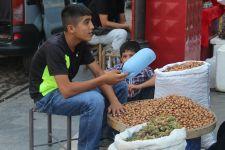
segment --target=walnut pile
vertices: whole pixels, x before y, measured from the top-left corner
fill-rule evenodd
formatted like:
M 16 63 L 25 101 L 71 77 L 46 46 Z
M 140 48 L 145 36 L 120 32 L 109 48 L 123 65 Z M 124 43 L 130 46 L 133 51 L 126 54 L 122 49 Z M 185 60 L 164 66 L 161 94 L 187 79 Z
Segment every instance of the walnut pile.
M 186 62 L 182 64 L 178 65 L 176 65 L 169 67 L 165 70 L 163 72 L 177 71 L 181 71 L 184 70 L 189 69 L 200 66 L 204 64 L 203 62 L 193 61 L 189 61 L 191 62 Z
M 180 125 L 188 129 L 193 129 L 201 127 L 208 124 L 213 123 L 215 119 L 214 115 L 205 108 L 195 103 L 190 99 L 186 97 L 173 95 L 171 96 L 163 97 L 163 98 L 144 100 L 132 102 L 125 104 L 124 105 L 126 112 L 123 114 L 119 116 L 113 117 L 117 120 L 129 126 L 133 126 L 139 124 L 141 124 L 147 122 L 152 118 L 155 118 L 156 116 L 167 115 L 171 115 L 175 117 Z

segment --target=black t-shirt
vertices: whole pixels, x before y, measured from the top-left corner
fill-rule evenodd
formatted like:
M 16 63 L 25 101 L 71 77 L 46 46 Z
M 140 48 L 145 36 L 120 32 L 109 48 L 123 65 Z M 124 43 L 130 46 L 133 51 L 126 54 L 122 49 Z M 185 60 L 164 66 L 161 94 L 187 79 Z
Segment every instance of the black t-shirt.
M 60 33 L 55 35 L 46 41 L 39 49 L 35 54 L 32 61 L 30 72 L 30 84 L 29 89 L 31 97 L 36 101 L 40 99 L 57 86 L 55 82 L 54 77 L 56 75 L 68 75 L 68 77 L 71 82 L 73 78 L 74 78 L 78 71 L 80 65 L 85 64 L 89 64 L 93 62 L 94 58 L 91 53 L 90 48 L 86 43 L 87 42 L 82 42 L 75 47 L 75 52 L 72 52 L 69 48 L 66 42 L 65 37 L 63 33 Z M 45 92 L 42 91 L 43 87 L 44 88 Z M 48 87 L 49 85 L 48 84 L 53 84 Z M 48 83 L 46 84 L 46 82 L 50 82 Z
M 93 14 L 92 17 L 92 21 L 95 27 L 97 27 L 102 26 L 100 21 L 99 14 L 107 14 L 108 16 L 109 21 L 118 22 L 119 22 L 119 15 L 124 12 L 125 1 L 123 0 L 92 0 L 89 5 L 89 9 L 91 10 Z

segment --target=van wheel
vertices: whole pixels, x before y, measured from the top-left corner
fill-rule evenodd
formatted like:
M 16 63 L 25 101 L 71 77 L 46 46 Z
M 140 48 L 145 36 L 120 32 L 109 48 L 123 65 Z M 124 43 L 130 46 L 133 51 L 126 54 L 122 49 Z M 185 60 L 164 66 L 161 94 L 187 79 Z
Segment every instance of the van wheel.
M 25 72 L 25 74 L 27 74 L 28 76 L 29 72 L 31 63 L 33 57 L 33 53 L 28 55 L 23 56 L 23 64 Z

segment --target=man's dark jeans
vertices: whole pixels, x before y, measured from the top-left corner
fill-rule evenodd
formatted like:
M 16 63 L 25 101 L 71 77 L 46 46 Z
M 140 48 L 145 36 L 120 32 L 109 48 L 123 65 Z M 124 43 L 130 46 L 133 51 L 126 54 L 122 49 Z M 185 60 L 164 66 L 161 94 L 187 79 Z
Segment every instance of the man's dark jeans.
M 98 89 L 85 92 L 76 95 L 66 99 L 64 99 L 58 89 L 48 94 L 36 103 L 36 107 L 39 111 L 47 113 L 55 114 L 60 115 L 73 116 L 80 115 L 79 133 L 78 146 L 78 150 L 95 150 L 99 149 L 99 143 L 102 132 L 102 122 L 107 119 L 103 117 L 104 111 L 107 107 L 105 107 L 105 101 L 107 101 L 100 91 Z M 117 97 L 121 103 L 125 103 L 127 100 L 127 96 L 128 92 L 127 89 L 127 85 L 125 81 L 123 81 L 113 86 L 114 91 Z

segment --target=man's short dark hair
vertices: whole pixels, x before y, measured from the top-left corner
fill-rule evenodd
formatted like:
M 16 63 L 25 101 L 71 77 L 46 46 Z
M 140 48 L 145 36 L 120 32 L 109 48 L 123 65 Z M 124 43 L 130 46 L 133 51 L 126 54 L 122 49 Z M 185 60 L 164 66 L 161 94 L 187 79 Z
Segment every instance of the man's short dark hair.
M 123 44 L 122 45 L 120 48 L 120 55 L 121 57 L 123 53 L 128 50 L 131 51 L 135 52 L 135 53 L 139 51 L 140 50 L 140 46 L 138 42 L 134 41 L 127 41 Z
M 67 6 L 62 10 L 61 14 L 62 24 L 65 32 L 66 30 L 67 32 L 67 25 L 74 23 L 77 24 L 79 21 L 80 17 L 85 16 L 91 16 L 92 14 L 90 10 L 84 5 L 79 3 L 80 4 L 71 4 Z

